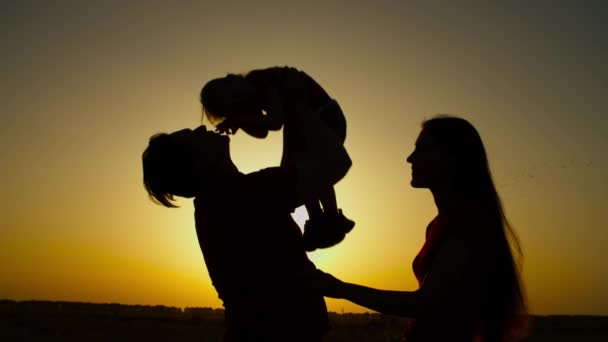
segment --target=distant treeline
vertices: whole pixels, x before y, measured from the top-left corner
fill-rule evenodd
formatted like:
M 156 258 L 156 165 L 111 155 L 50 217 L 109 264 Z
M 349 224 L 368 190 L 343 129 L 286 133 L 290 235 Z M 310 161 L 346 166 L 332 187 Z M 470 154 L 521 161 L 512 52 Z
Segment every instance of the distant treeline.
M 190 319 L 223 319 L 224 313 L 223 309 L 192 307 L 180 308 L 161 305 L 128 305 L 116 303 L 97 303 L 54 301 L 46 301 L 34 300 L 26 301 L 0 300 L 0 315 L 21 314 L 50 314 L 104 316 L 125 318 L 129 317 L 143 319 L 147 318 L 154 319 L 173 319 L 177 320 Z

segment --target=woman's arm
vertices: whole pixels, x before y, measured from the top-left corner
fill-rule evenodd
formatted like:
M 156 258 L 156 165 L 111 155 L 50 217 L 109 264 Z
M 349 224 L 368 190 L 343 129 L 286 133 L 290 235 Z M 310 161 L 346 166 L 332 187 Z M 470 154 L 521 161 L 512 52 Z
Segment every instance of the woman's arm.
M 395 291 L 381 290 L 343 282 L 326 273 L 319 272 L 319 286 L 323 294 L 329 297 L 345 299 L 357 304 L 385 314 L 413 318 L 424 316 L 435 316 L 449 310 L 451 304 L 461 293 L 465 273 L 470 264 L 470 251 L 461 241 L 448 241 L 441 249 L 425 279 L 420 289 L 416 291 Z
M 350 283 L 341 283 L 339 293 L 333 296 L 326 294 L 326 296 L 331 297 L 345 299 L 362 306 L 384 314 L 405 317 L 416 317 L 420 308 L 421 297 L 419 291 L 395 291 L 383 290 L 372 288 Z

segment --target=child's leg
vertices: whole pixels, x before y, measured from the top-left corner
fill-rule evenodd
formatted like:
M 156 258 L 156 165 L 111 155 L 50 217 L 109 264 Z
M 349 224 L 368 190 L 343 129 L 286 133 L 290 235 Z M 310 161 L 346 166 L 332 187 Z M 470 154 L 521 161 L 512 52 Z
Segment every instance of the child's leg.
M 319 114 L 322 121 L 335 133 L 337 138 L 343 143 L 344 143 L 346 136 L 346 122 L 344 114 L 337 101 L 333 100 L 333 99 L 319 109 Z M 333 187 L 329 187 L 320 193 L 319 199 L 321 203 L 324 213 L 329 214 L 338 214 L 336 195 Z
M 347 218 L 342 214 L 342 210 L 338 209 L 337 204 L 335 191 L 332 186 L 321 193 L 320 197 L 320 201 L 323 206 L 323 213 L 327 219 L 328 223 L 328 229 L 332 229 L 336 230 L 339 234 L 343 234 L 349 232 L 353 228 L 355 223 L 351 220 Z
M 338 211 L 336 196 L 335 192 L 333 187 L 329 187 L 331 188 L 326 189 L 320 193 L 320 202 L 323 208 L 323 212 L 328 214 L 331 213 L 337 213 Z
M 316 201 L 312 201 L 305 203 L 305 207 L 307 211 L 309 218 L 313 220 L 321 218 L 323 214 L 323 209 L 322 211 L 321 206 L 318 200 L 314 200 Z
M 283 148 L 281 162 L 281 166 L 291 165 L 296 159 L 294 155 L 305 153 L 305 148 L 297 135 L 291 129 L 290 125 L 284 125 L 283 130 Z M 318 199 L 304 203 L 309 219 L 318 220 L 322 217 L 323 213 L 319 199 Z

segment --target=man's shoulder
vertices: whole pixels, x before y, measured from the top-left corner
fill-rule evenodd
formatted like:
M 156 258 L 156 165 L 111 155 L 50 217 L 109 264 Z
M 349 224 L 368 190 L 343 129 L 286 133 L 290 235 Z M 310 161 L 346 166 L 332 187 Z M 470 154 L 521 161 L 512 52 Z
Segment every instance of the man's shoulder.
M 223 178 L 219 181 L 210 181 L 203 191 L 201 195 L 195 197 L 193 201 L 195 209 L 201 207 L 207 207 L 215 205 L 220 205 L 221 202 L 229 200 L 234 197 L 238 193 L 247 177 L 246 176 L 248 175 L 238 172 L 228 178 Z
M 295 188 L 296 176 L 295 167 L 280 167 L 269 167 L 243 175 L 239 182 L 239 186 L 243 189 L 251 189 L 262 190 L 266 189 L 270 190 L 281 189 L 285 190 L 294 186 Z
M 245 174 L 239 173 L 228 180 L 224 179 L 221 183 L 212 184 L 203 195 L 194 199 L 194 206 L 196 212 L 222 211 L 226 208 L 232 208 L 244 206 L 251 208 L 259 206 L 265 207 L 269 206 L 279 208 L 295 206 L 295 195 L 297 179 L 296 167 L 276 167 L 269 167 Z
M 274 205 L 286 206 L 290 207 L 294 205 L 296 195 L 297 173 L 295 167 L 269 167 L 244 175 L 239 185 L 242 188 L 240 194 L 246 197 L 252 197 L 259 200 L 262 203 Z
M 244 174 L 242 180 L 247 181 L 261 181 L 278 182 L 282 181 L 285 177 L 289 178 L 295 176 L 295 167 L 274 166 L 261 169 L 250 173 Z

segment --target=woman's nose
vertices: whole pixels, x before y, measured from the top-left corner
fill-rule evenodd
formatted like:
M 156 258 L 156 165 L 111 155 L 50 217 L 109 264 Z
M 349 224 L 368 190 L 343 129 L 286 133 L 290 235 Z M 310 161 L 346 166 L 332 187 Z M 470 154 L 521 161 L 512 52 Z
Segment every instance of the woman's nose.
M 406 159 L 407 162 L 411 164 L 412 162 L 413 153 L 411 153 Z

